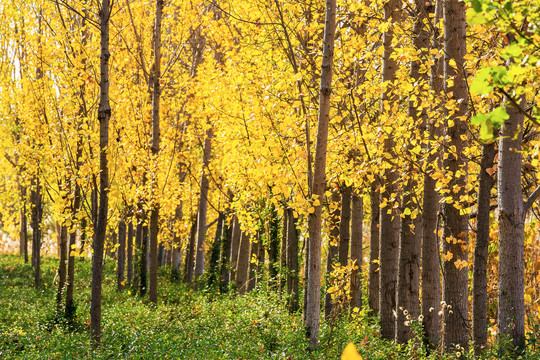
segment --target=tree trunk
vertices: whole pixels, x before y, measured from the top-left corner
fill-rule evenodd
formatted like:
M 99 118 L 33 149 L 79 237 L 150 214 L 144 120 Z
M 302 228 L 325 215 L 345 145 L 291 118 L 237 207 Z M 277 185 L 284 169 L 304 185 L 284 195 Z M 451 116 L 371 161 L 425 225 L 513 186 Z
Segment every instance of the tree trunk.
M 380 313 L 379 322 L 381 329 L 381 337 L 388 339 L 394 339 L 395 331 L 395 319 L 393 313 L 396 309 L 396 293 L 399 231 L 400 227 L 400 213 L 393 205 L 399 201 L 397 184 L 399 175 L 393 164 L 384 170 L 384 189 L 381 193 L 381 201 L 385 202 L 386 206 L 381 206 L 380 215 L 379 275 L 379 309 Z M 393 50 L 393 29 L 383 33 L 383 44 L 384 48 L 382 77 L 383 81 L 394 82 L 397 68 L 396 60 L 391 57 Z M 401 17 L 401 0 L 390 0 L 384 6 L 384 21 L 390 21 L 395 25 Z M 393 87 L 389 87 L 389 89 L 383 93 L 380 106 L 381 116 L 389 117 L 389 111 L 396 99 L 391 93 Z M 388 162 L 392 163 L 396 156 L 394 148 L 395 143 L 391 134 L 384 140 L 384 150 Z
M 307 334 L 309 338 L 309 348 L 314 349 L 318 346 L 320 315 L 320 301 L 321 281 L 320 277 L 321 257 L 321 244 L 322 204 L 326 183 L 326 161 L 328 130 L 330 115 L 330 104 L 332 77 L 332 72 L 336 23 L 336 0 L 326 0 L 326 6 L 325 25 L 323 45 L 323 54 L 319 95 L 318 127 L 315 153 L 312 197 L 314 212 L 309 215 L 308 219 L 309 241 L 309 276 L 307 280 L 306 319 Z
M 282 218 L 283 223 L 282 226 L 281 242 L 280 253 L 280 271 L 279 292 L 280 296 L 287 288 L 286 284 L 286 280 L 287 274 L 286 275 L 287 267 L 287 239 L 288 223 L 289 219 L 287 213 L 287 209 L 285 206 L 284 212 Z
M 58 285 L 56 297 L 56 306 L 57 304 L 56 315 L 57 317 L 63 314 L 63 307 L 62 294 L 64 293 L 67 275 L 67 271 L 68 248 L 67 250 L 68 238 L 67 228 L 63 223 L 60 227 L 60 234 L 58 234 L 60 240 L 59 243 L 59 251 L 60 255 L 59 259 L 58 276 Z M 65 201 L 65 199 L 62 200 Z
M 40 271 L 41 259 L 40 251 L 41 247 L 41 235 L 42 231 L 41 227 L 42 223 L 43 210 L 41 186 L 39 177 L 34 177 L 31 195 L 33 205 L 32 210 L 32 224 L 33 232 L 32 255 L 32 265 L 34 268 L 34 286 L 39 289 L 41 282 L 41 275 Z
M 131 218 L 129 220 L 127 234 L 127 283 L 131 285 L 133 280 L 133 245 L 134 231 L 133 224 Z
M 125 265 L 126 231 L 126 224 L 124 220 L 121 220 L 118 225 L 118 243 L 119 245 L 117 249 L 117 267 L 116 271 L 117 285 L 117 291 L 123 291 L 125 283 L 124 275 Z
M 91 328 L 93 344 L 95 347 L 99 347 L 101 336 L 101 294 L 102 280 L 103 250 L 107 226 L 109 181 L 108 174 L 108 161 L 107 156 L 109 129 L 109 122 L 111 115 L 111 109 L 109 103 L 109 30 L 110 4 L 109 0 L 102 0 L 102 5 L 99 12 L 100 24 L 101 45 L 100 68 L 100 100 L 98 110 L 98 118 L 100 126 L 100 179 L 99 208 L 93 246 L 91 301 L 90 315 L 91 319 Z
M 141 249 L 140 253 L 139 274 L 139 295 L 142 297 L 146 295 L 147 291 L 148 281 L 147 276 L 148 278 L 148 226 L 145 224 L 146 220 L 146 211 L 143 209 L 142 222 L 140 229 L 140 233 Z
M 417 319 L 420 311 L 420 268 L 421 246 L 421 227 L 416 228 L 416 224 L 421 222 L 415 217 L 421 215 L 421 209 L 415 198 L 414 193 L 418 185 L 414 175 L 418 169 L 411 161 L 408 166 L 407 178 L 404 179 L 402 205 L 404 211 L 401 218 L 400 240 L 399 244 L 398 255 L 397 306 L 396 330 L 395 339 L 397 343 L 405 343 L 414 336 L 410 326 L 406 323 L 409 319 L 403 311 L 407 310 L 411 319 Z M 428 16 L 425 3 L 420 0 L 416 0 L 415 5 L 417 15 L 413 27 L 413 44 L 419 56 L 418 60 L 411 61 L 410 75 L 412 80 L 419 85 L 418 89 L 421 95 L 429 93 L 427 86 L 429 80 L 426 72 L 420 72 L 421 61 L 428 59 L 428 51 L 430 46 L 429 35 L 425 26 Z M 408 108 L 408 114 L 418 126 L 421 131 L 427 122 L 427 115 L 423 107 L 419 109 L 415 102 L 409 99 Z M 410 152 L 414 146 L 410 142 L 407 146 Z
M 209 275 L 209 281 L 208 279 L 209 286 L 215 282 L 217 282 L 220 268 L 220 252 L 224 233 L 223 232 L 224 228 L 224 223 L 226 220 L 223 212 L 219 212 L 214 239 L 210 252 L 210 258 L 208 271 Z
M 455 102 L 459 108 L 448 118 L 448 122 L 452 121 L 455 125 L 447 127 L 448 148 L 455 148 L 446 158 L 443 163 L 446 174 L 451 179 L 447 186 L 452 190 L 452 201 L 446 201 L 443 205 L 444 226 L 443 235 L 443 254 L 447 256 L 447 261 L 443 261 L 443 300 L 450 308 L 445 308 L 443 318 L 443 347 L 448 351 L 457 345 L 466 348 L 468 343 L 468 274 L 466 246 L 468 246 L 468 215 L 462 213 L 454 205 L 459 204 L 464 208 L 468 208 L 468 203 L 460 203 L 460 197 L 466 195 L 465 187 L 467 183 L 467 160 L 462 154 L 467 144 L 460 136 L 467 134 L 467 124 L 465 119 L 467 114 L 468 96 L 467 84 L 462 69 L 464 69 L 464 56 L 466 52 L 466 34 L 465 3 L 459 0 L 444 0 L 444 48 L 445 52 L 444 71 L 444 79 L 454 79 L 453 86 L 448 82 L 444 83 L 448 101 Z M 455 67 L 450 64 L 450 60 L 455 61 Z M 461 176 L 457 175 L 456 171 L 460 171 Z M 450 253 L 453 257 L 449 260 Z
M 327 278 L 329 279 L 334 268 L 334 265 L 338 263 L 339 255 L 340 220 L 341 211 L 340 204 L 341 197 L 337 189 L 333 189 L 331 197 L 330 206 L 329 233 L 329 239 L 327 255 L 326 270 Z M 333 309 L 332 295 L 327 291 L 325 292 L 324 313 L 325 319 L 329 320 Z M 329 287 L 328 282 L 326 287 Z
M 186 283 L 191 283 L 193 280 L 194 262 L 195 244 L 197 229 L 197 218 L 195 218 L 192 223 L 190 231 L 190 237 L 188 247 L 186 254 L 185 265 L 184 277 L 183 281 Z
M 158 263 L 158 247 L 159 217 L 160 205 L 157 196 L 158 185 L 157 174 L 157 160 L 160 150 L 160 101 L 161 91 L 160 87 L 161 79 L 161 30 L 164 2 L 164 0 L 156 0 L 156 13 L 154 25 L 154 35 L 153 42 L 154 58 L 152 74 L 152 143 L 151 147 L 153 168 L 151 190 L 151 197 L 152 205 L 150 219 L 150 235 L 149 239 L 150 255 L 149 297 L 149 301 L 154 304 L 157 304 L 157 277 L 159 264 Z
M 235 282 L 239 294 L 244 294 L 247 289 L 247 274 L 250 258 L 249 260 L 250 250 L 250 235 L 246 233 L 242 232 L 239 248 L 237 261 L 236 276 Z
M 26 210 L 26 194 L 27 190 L 25 186 L 20 186 L 21 209 L 20 210 L 20 229 L 19 233 L 20 239 L 20 256 L 24 256 L 24 260 L 25 264 L 28 263 L 28 228 Z
M 233 217 L 232 230 L 231 244 L 230 263 L 230 281 L 235 281 L 236 277 L 236 270 L 238 255 L 238 251 L 240 243 L 241 237 L 241 231 L 239 222 L 236 213 Z
M 269 260 L 269 268 L 268 266 L 269 278 L 270 284 L 274 284 L 277 279 L 278 273 L 279 249 L 279 225 L 276 208 L 273 204 L 270 207 L 271 215 L 270 213 L 269 232 L 268 250 Z
M 477 224 L 476 239 L 474 251 L 474 255 L 472 295 L 472 317 L 473 337 L 476 355 L 479 355 L 487 343 L 487 272 L 488 250 L 490 239 L 490 222 L 491 190 L 496 180 L 487 172 L 493 167 L 496 152 L 495 143 L 491 143 L 483 146 L 479 178 L 479 187 L 477 205 Z
M 527 209 L 532 205 L 530 199 L 524 205 L 521 184 L 521 164 L 522 158 L 521 147 L 523 132 L 523 116 L 517 108 L 508 106 L 506 110 L 509 116 L 502 126 L 499 143 L 498 184 L 499 260 L 498 320 L 499 336 L 502 341 L 501 348 L 509 351 L 510 345 L 504 341 L 510 341 L 514 351 L 519 352 L 525 349 L 525 318 L 524 295 L 524 222 Z M 520 100 L 521 105 L 525 105 L 524 95 Z
M 351 206 L 352 186 L 346 186 L 342 188 L 341 197 L 341 216 L 339 226 L 339 262 L 341 266 L 347 266 L 348 262 L 350 241 L 350 228 L 351 210 Z
M 435 169 L 440 168 L 440 151 L 433 151 L 430 146 L 428 155 L 426 159 L 426 167 L 424 178 L 422 228 L 422 267 L 421 271 L 422 287 L 421 297 L 424 333 L 426 341 L 431 348 L 435 348 L 440 341 L 441 319 L 438 313 L 441 300 L 441 293 L 439 237 L 437 232 L 438 214 L 440 209 L 438 192 L 436 190 L 436 181 L 432 176 Z M 431 77 L 430 82 L 432 90 L 435 94 L 441 93 L 443 86 L 442 82 L 443 68 L 441 59 L 434 56 L 431 71 Z M 435 5 L 434 28 L 432 39 L 432 49 L 440 49 L 441 45 L 437 25 L 442 17 L 443 0 L 437 0 Z M 440 134 L 442 126 L 437 126 L 437 118 L 428 120 L 427 128 L 430 139 L 434 139 Z
M 380 195 L 377 187 L 377 183 L 373 183 L 371 187 L 370 197 L 371 203 L 370 208 L 371 212 L 370 223 L 370 248 L 369 255 L 368 278 L 368 305 L 374 314 L 379 314 L 379 245 L 380 237 L 379 230 L 380 208 Z
M 296 312 L 299 308 L 299 280 L 298 273 L 299 275 L 298 254 L 299 249 L 298 242 L 298 235 L 295 218 L 294 217 L 294 212 L 292 208 L 287 208 L 287 245 L 287 293 L 289 297 L 288 307 L 290 312 Z
M 200 184 L 201 191 L 200 195 L 197 226 L 197 243 L 196 250 L 195 273 L 195 279 L 199 278 L 203 273 L 204 269 L 205 241 L 207 228 L 206 220 L 207 214 L 208 201 L 209 181 L 207 175 L 209 172 L 209 165 L 210 161 L 213 132 L 212 128 L 208 128 L 204 142 L 203 161 L 203 167 Z
M 351 217 L 351 261 L 355 262 L 355 267 L 352 271 L 351 276 L 350 290 L 351 296 L 351 302 L 350 307 L 352 311 L 356 308 L 362 310 L 362 263 L 363 259 L 362 254 L 363 248 L 363 236 L 362 238 L 363 230 L 363 198 L 354 192 L 352 194 Z
M 258 235 L 251 243 L 251 247 L 249 261 L 248 259 L 249 265 L 247 284 L 247 292 L 251 291 L 255 288 L 258 266 L 259 248 L 262 246 L 260 242 L 261 240 Z
M 223 239 L 222 243 L 221 252 L 220 267 L 221 265 L 220 274 L 220 291 L 223 293 L 227 292 L 229 288 L 230 278 L 230 261 L 231 245 L 233 226 L 233 221 L 231 224 L 224 227 L 223 232 Z M 224 221 L 224 225 L 226 225 L 226 215 Z
M 180 236 L 175 233 L 173 238 L 172 251 L 172 258 L 171 275 L 173 280 L 180 280 L 180 272 L 181 250 L 181 240 Z M 175 217 L 175 221 L 179 223 L 182 219 L 183 205 L 182 201 L 176 208 Z

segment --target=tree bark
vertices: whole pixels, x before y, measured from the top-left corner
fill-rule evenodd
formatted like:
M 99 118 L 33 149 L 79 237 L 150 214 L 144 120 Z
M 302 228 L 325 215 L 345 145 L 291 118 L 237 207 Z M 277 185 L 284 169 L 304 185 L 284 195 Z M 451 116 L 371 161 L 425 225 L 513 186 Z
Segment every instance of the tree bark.
M 231 244 L 230 263 L 230 281 L 235 281 L 236 277 L 236 270 L 238 255 L 238 251 L 240 243 L 241 237 L 241 231 L 239 222 L 236 213 L 233 217 L 232 230 Z
M 247 273 L 249 264 L 250 246 L 250 235 L 246 233 L 242 232 L 239 248 L 237 261 L 236 276 L 235 283 L 239 294 L 244 294 L 247 289 Z
M 299 308 L 299 279 L 298 275 L 299 273 L 298 254 L 299 250 L 298 239 L 298 234 L 296 226 L 296 222 L 294 216 L 294 212 L 292 208 L 287 208 L 287 245 L 288 243 L 287 250 L 287 293 L 289 297 L 288 307 L 290 312 L 296 312 Z
M 278 265 L 277 267 L 279 256 L 279 224 L 276 210 L 274 204 L 271 204 L 270 209 L 269 236 L 268 247 L 269 263 L 268 267 L 269 277 L 270 284 L 275 284 L 278 274 Z
M 459 108 L 448 117 L 447 136 L 448 140 L 447 147 L 455 150 L 448 154 L 443 164 L 447 177 L 452 178 L 447 186 L 452 190 L 452 201 L 447 200 L 443 205 L 444 226 L 443 235 L 443 254 L 447 256 L 447 260 L 443 262 L 443 300 L 449 307 L 444 308 L 443 321 L 443 344 L 446 351 L 450 351 L 457 345 L 466 348 L 468 343 L 468 274 L 466 246 L 468 246 L 468 215 L 461 213 L 455 205 L 460 204 L 464 208 L 469 207 L 467 203 L 460 202 L 460 197 L 466 194 L 465 187 L 467 183 L 467 159 L 462 155 L 467 143 L 460 137 L 467 134 L 467 126 L 465 118 L 467 114 L 468 94 L 466 79 L 463 72 L 464 66 L 464 56 L 466 52 L 466 33 L 465 4 L 458 0 L 444 0 L 444 48 L 445 52 L 444 71 L 444 79 L 454 79 L 452 87 L 447 80 L 445 84 L 445 93 L 448 99 L 455 102 Z M 455 67 L 450 64 L 451 60 L 455 61 Z M 464 175 L 455 175 L 458 170 Z M 454 126 L 450 126 L 450 121 L 454 122 Z M 450 253 L 452 258 L 448 259 Z
M 20 245 L 20 255 L 24 256 L 24 260 L 25 264 L 28 263 L 28 228 L 26 210 L 26 203 L 27 205 L 26 194 L 27 190 L 25 186 L 20 186 L 21 209 L 20 210 L 20 229 L 19 233 Z
M 143 210 L 140 229 L 140 249 L 139 278 L 139 294 L 141 297 L 145 296 L 147 292 L 148 280 L 148 226 L 146 225 L 147 217 L 146 210 Z
M 227 292 L 229 288 L 230 278 L 230 261 L 231 245 L 233 226 L 233 221 L 229 226 L 224 226 L 223 233 L 223 238 L 221 250 L 221 255 L 220 264 L 221 268 L 220 273 L 220 291 L 223 293 Z M 224 225 L 226 225 L 226 216 L 224 220 Z
M 400 213 L 393 205 L 399 201 L 397 184 L 399 176 L 395 167 L 392 163 L 396 156 L 394 148 L 395 144 L 392 135 L 388 134 L 383 145 L 388 164 L 384 172 L 384 189 L 381 193 L 381 201 L 386 201 L 386 206 L 380 208 L 379 279 L 379 322 L 381 329 L 381 337 L 388 339 L 394 339 L 395 331 L 395 319 L 393 314 L 396 309 L 396 296 L 398 245 L 400 222 Z M 393 50 L 392 42 L 394 35 L 392 29 L 383 34 L 383 68 L 382 75 L 383 81 L 394 82 L 397 68 L 396 60 L 391 57 Z M 384 6 L 384 21 L 390 21 L 394 24 L 398 22 L 401 16 L 401 0 L 390 0 Z M 382 114 L 388 118 L 390 109 L 396 100 L 392 93 L 391 85 L 382 95 L 380 109 Z
M 509 340 L 517 353 L 525 349 L 525 318 L 524 295 L 524 225 L 526 212 L 521 185 L 521 173 L 523 125 L 524 116 L 517 108 L 508 106 L 506 110 L 509 116 L 502 126 L 499 144 L 498 171 L 497 182 L 498 186 L 499 258 L 498 322 L 499 332 L 499 337 L 502 342 L 500 346 L 506 350 L 510 350 L 509 344 L 504 342 Z M 525 103 L 524 95 L 520 100 L 521 106 Z
M 128 222 L 127 239 L 127 284 L 132 284 L 133 278 L 133 247 L 134 229 L 131 217 Z
M 355 263 L 355 268 L 352 269 L 350 286 L 351 300 L 350 307 L 353 311 L 355 308 L 362 309 L 362 263 L 363 259 L 362 254 L 363 248 L 363 240 L 362 236 L 363 232 L 363 198 L 353 191 L 352 195 L 351 214 L 351 261 Z
M 186 251 L 185 266 L 184 277 L 183 281 L 186 283 L 191 283 L 193 280 L 194 264 L 195 244 L 197 229 L 197 218 L 195 218 L 192 223 L 190 233 L 190 237 L 187 252 Z
M 67 247 L 68 241 L 67 236 L 68 238 L 67 228 L 63 223 L 60 227 L 59 242 L 59 251 L 60 255 L 59 259 L 58 276 L 58 285 L 56 297 L 56 306 L 57 304 L 56 315 L 57 317 L 63 314 L 63 304 L 62 297 L 63 293 L 64 293 L 67 275 L 67 267 L 68 251 Z M 65 201 L 65 199 L 62 200 Z
M 279 292 L 280 296 L 287 288 L 286 282 L 287 274 L 286 275 L 287 267 L 287 249 L 288 245 L 287 244 L 288 224 L 289 218 L 287 214 L 287 209 L 285 206 L 284 212 L 282 218 L 282 232 L 281 236 L 280 259 L 280 271 Z
M 309 215 L 308 219 L 309 241 L 309 276 L 307 280 L 306 319 L 307 334 L 309 338 L 309 348 L 314 349 L 318 346 L 320 315 L 320 301 L 321 281 L 320 277 L 321 257 L 321 236 L 322 214 L 322 204 L 326 182 L 326 161 L 328 130 L 330 115 L 330 99 L 332 91 L 332 70 L 334 50 L 334 43 L 336 24 L 336 0 L 326 0 L 326 6 L 325 25 L 323 45 L 323 56 L 321 70 L 321 78 L 319 94 L 318 129 L 317 133 L 314 165 L 312 201 L 319 201 L 319 205 L 313 204 L 314 212 Z
M 99 208 L 93 246 L 91 301 L 90 315 L 91 319 L 91 328 L 93 344 L 96 348 L 99 346 L 101 338 L 101 294 L 102 280 L 103 250 L 107 226 L 109 185 L 107 152 L 108 148 L 109 122 L 111 115 L 111 110 L 109 102 L 109 34 L 110 4 L 110 0 L 102 0 L 102 4 L 99 12 L 101 45 L 100 68 L 100 100 L 98 110 L 98 117 L 100 128 L 100 176 Z
M 226 227 L 224 223 L 226 221 L 225 216 L 223 212 L 219 212 L 214 239 L 210 252 L 210 258 L 208 271 L 209 275 L 208 280 L 209 285 L 213 284 L 213 283 L 218 281 L 220 268 L 220 255 L 224 232 L 224 228 L 226 232 Z
M 31 192 L 31 196 L 33 205 L 32 210 L 32 226 L 33 232 L 32 255 L 32 265 L 34 268 L 34 286 L 39 289 L 41 282 L 41 274 L 40 270 L 41 260 L 41 256 L 40 252 L 41 246 L 41 235 L 42 231 L 41 228 L 43 212 L 42 196 L 40 180 L 37 176 L 33 178 L 33 184 Z
M 472 296 L 472 327 L 475 350 L 475 354 L 479 355 L 487 343 L 487 272 L 488 250 L 490 239 L 490 222 L 491 190 L 496 180 L 485 170 L 492 169 L 494 162 L 494 158 L 497 152 L 494 142 L 483 146 L 482 156 L 480 165 L 479 186 L 477 205 L 477 227 L 474 254 Z
M 351 206 L 352 186 L 344 186 L 341 192 L 341 211 L 339 227 L 339 251 L 338 255 L 340 266 L 347 266 L 348 262 L 350 241 L 350 228 L 351 210 Z
M 380 195 L 376 183 L 373 183 L 371 187 L 370 198 L 371 202 L 370 207 L 371 214 L 370 217 L 370 246 L 369 255 L 368 278 L 368 305 L 374 314 L 379 314 L 379 244 L 380 238 L 379 230 L 380 208 Z
M 125 263 L 126 233 L 127 229 L 126 228 L 126 224 L 124 220 L 121 220 L 118 225 L 118 243 L 119 245 L 117 249 L 117 268 L 116 272 L 117 288 L 118 291 L 123 291 L 125 283 L 124 279 L 125 267 Z
M 200 184 L 201 191 L 200 195 L 197 226 L 197 243 L 196 250 L 195 273 L 195 279 L 199 278 L 203 273 L 204 269 L 205 242 L 207 227 L 206 221 L 207 213 L 208 201 L 209 181 L 207 175 L 209 172 L 209 165 L 210 161 L 213 132 L 211 126 L 207 131 L 204 143 L 203 160 L 203 167 Z
M 426 162 L 426 169 L 424 175 L 422 228 L 422 267 L 421 271 L 422 287 L 421 299 L 422 307 L 421 312 L 424 317 L 422 322 L 426 341 L 431 348 L 435 348 L 440 341 L 441 319 L 438 313 L 441 301 L 441 284 L 439 239 L 437 226 L 440 207 L 439 202 L 439 195 L 436 190 L 436 181 L 432 176 L 434 170 L 441 166 L 440 151 L 433 151 L 430 146 Z M 430 85 L 435 95 L 442 92 L 443 63 L 439 57 L 434 57 L 430 77 Z M 437 0 L 435 4 L 434 29 L 431 48 L 439 50 L 441 46 L 440 36 L 437 25 L 442 17 L 443 0 Z M 438 127 L 437 118 L 428 119 L 427 129 L 429 138 L 434 140 L 441 132 L 442 125 Z
M 248 259 L 249 265 L 247 284 L 247 292 L 251 291 L 255 288 L 258 268 L 259 247 L 261 247 L 259 235 L 251 243 L 251 247 L 249 261 Z

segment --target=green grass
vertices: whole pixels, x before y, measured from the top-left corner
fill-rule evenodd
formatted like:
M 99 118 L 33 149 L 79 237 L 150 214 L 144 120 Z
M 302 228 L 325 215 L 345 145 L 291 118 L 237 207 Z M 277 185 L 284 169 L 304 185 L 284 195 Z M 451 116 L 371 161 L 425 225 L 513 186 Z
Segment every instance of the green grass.
M 146 301 L 125 291 L 120 293 L 115 290 L 114 264 L 108 261 L 104 269 L 102 323 L 102 345 L 99 350 L 92 350 L 89 332 L 90 260 L 76 261 L 76 281 L 75 300 L 77 304 L 76 322 L 72 324 L 54 320 L 56 284 L 53 284 L 58 259 L 44 257 L 42 265 L 43 287 L 34 290 L 32 268 L 17 256 L 1 255 L 0 260 L 0 359 L 238 359 L 338 359 L 347 343 L 353 341 L 364 359 L 380 359 L 441 358 L 437 354 L 425 355 L 422 345 L 412 343 L 406 346 L 399 346 L 380 338 L 377 332 L 376 320 L 362 313 L 355 319 L 343 319 L 331 327 L 326 323 L 321 323 L 320 350 L 308 352 L 301 315 L 289 313 L 283 305 L 287 302 L 272 291 L 260 287 L 244 297 L 218 293 L 208 289 L 196 292 L 178 283 L 170 283 L 166 268 L 160 273 L 159 302 L 157 309 L 149 306 Z M 532 352 L 523 358 L 539 359 Z

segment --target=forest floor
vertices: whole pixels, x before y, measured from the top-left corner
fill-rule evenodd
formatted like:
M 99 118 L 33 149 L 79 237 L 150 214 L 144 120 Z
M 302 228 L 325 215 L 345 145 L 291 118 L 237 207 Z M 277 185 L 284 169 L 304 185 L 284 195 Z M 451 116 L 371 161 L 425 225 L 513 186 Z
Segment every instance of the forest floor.
M 285 307 L 286 301 L 274 291 L 261 286 L 246 296 L 219 294 L 211 288 L 194 291 L 179 283 L 170 281 L 169 269 L 164 268 L 160 270 L 159 299 L 157 308 L 152 307 L 142 298 L 133 294 L 129 288 L 120 293 L 116 289 L 113 260 L 107 261 L 104 269 L 102 323 L 102 344 L 99 350 L 92 350 L 89 332 L 89 322 L 91 265 L 88 259 L 76 261 L 76 279 L 75 298 L 77 309 L 75 321 L 71 324 L 56 316 L 55 300 L 57 288 L 55 281 L 58 259 L 46 256 L 42 263 L 42 288 L 34 289 L 32 268 L 15 255 L 0 255 L 0 359 L 261 359 L 340 359 L 341 353 L 349 342 L 354 342 L 363 359 L 425 359 L 456 358 L 455 354 L 443 357 L 434 351 L 429 355 L 419 339 L 401 346 L 380 338 L 375 319 L 361 311 L 352 317 L 344 317 L 331 323 L 321 322 L 320 349 L 308 353 L 301 314 L 290 314 Z M 522 359 L 540 359 L 540 352 L 535 341 L 540 335 L 530 334 L 528 351 Z M 502 358 L 493 351 L 485 354 L 485 358 Z

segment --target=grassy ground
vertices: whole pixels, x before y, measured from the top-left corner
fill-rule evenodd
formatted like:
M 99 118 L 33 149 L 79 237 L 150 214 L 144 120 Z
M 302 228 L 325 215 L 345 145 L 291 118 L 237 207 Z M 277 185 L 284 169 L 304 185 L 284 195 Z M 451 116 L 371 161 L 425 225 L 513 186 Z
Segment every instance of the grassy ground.
M 145 301 L 126 290 L 122 294 L 115 290 L 113 262 L 106 263 L 104 281 L 102 323 L 102 347 L 96 351 L 92 350 L 89 333 L 90 260 L 76 261 L 76 288 L 77 316 L 74 324 L 56 321 L 54 300 L 56 292 L 54 281 L 58 259 L 48 258 L 43 259 L 43 288 L 33 289 L 32 268 L 16 256 L 0 255 L 0 359 L 267 359 L 337 359 L 348 342 L 354 342 L 364 359 L 410 359 L 441 358 L 436 352 L 428 356 L 420 342 L 416 341 L 401 347 L 381 339 L 377 334 L 376 320 L 361 313 L 353 319 L 343 319 L 331 326 L 323 323 L 321 327 L 321 345 L 318 351 L 307 353 L 301 314 L 289 314 L 284 305 L 285 301 L 273 292 L 260 288 L 245 296 L 221 295 L 209 289 L 195 292 L 177 283 L 170 283 L 165 268 L 160 275 L 159 306 L 153 309 Z M 536 359 L 540 357 L 531 350 L 523 358 Z M 492 358 L 493 354 L 486 354 L 486 358 Z

